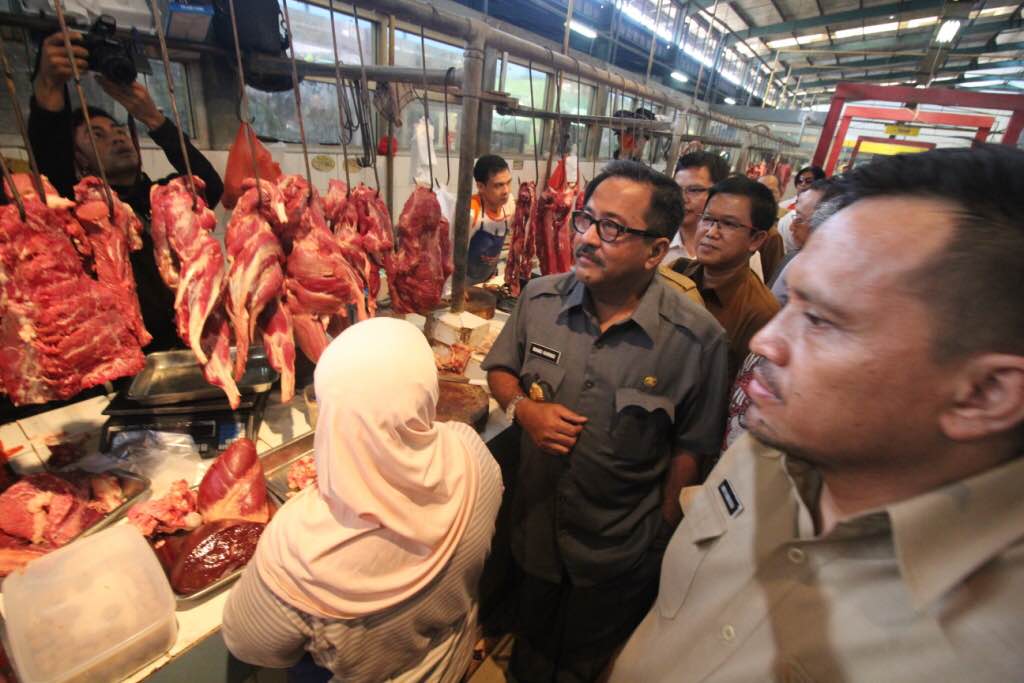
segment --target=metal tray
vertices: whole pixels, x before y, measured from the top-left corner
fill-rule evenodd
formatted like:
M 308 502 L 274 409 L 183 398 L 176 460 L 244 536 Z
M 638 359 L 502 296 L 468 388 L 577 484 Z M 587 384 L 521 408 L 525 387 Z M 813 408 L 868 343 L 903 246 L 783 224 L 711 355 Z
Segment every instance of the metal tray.
M 127 392 L 127 399 L 146 405 L 164 405 L 223 397 L 222 389 L 208 383 L 191 349 L 148 353 L 143 370 L 134 378 Z M 251 347 L 245 372 L 236 385 L 242 394 L 267 392 L 280 375 L 269 366 L 263 347 Z M 233 348 L 231 354 L 232 360 L 236 352 Z
M 174 592 L 176 606 L 176 610 L 185 609 L 189 608 L 213 594 L 216 593 L 239 578 L 247 565 L 247 564 L 218 579 L 207 586 L 194 593 L 187 595 L 181 595 Z M 272 503 L 275 507 L 274 512 L 283 505 L 283 501 L 268 486 L 268 492 L 270 496 Z
M 297 460 L 313 452 L 314 437 L 312 432 L 285 443 L 266 453 L 263 457 L 266 478 L 268 483 L 268 488 L 275 493 L 277 497 L 283 501 L 288 501 L 290 491 L 287 480 L 288 468 Z

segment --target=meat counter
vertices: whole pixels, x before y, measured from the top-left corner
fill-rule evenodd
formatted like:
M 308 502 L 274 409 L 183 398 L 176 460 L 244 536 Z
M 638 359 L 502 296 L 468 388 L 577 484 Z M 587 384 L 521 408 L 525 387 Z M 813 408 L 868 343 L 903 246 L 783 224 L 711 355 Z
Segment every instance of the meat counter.
M 126 680 L 159 683 L 185 680 L 194 683 L 248 680 L 246 673 L 232 669 L 219 633 L 222 613 L 230 591 L 229 587 L 192 606 L 177 611 L 178 636 L 169 653 L 151 662 Z M 39 471 L 52 454 L 49 444 L 57 438 L 62 442 L 75 442 L 90 453 L 98 448 L 99 434 L 106 418 L 101 414 L 110 399 L 100 396 L 0 426 L 0 444 L 13 468 L 20 473 Z M 268 402 L 256 443 L 261 457 L 279 445 L 311 431 L 301 391 L 289 404 L 281 405 L 275 392 Z M 486 427 L 481 435 L 487 442 L 506 429 L 509 423 L 492 397 Z M 470 379 L 483 377 L 476 356 L 465 373 Z M 0 593 L 0 612 L 3 606 Z

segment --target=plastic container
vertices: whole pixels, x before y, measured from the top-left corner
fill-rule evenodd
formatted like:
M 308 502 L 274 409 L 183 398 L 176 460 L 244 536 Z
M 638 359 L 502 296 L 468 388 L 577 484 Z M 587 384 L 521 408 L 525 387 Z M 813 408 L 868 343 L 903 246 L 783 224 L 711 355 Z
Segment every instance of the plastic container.
M 170 649 L 178 634 L 173 593 L 158 560 L 138 530 L 130 525 L 118 525 L 73 543 L 36 560 L 6 578 L 3 585 L 8 650 L 21 683 L 83 683 L 115 681 L 130 674 Z

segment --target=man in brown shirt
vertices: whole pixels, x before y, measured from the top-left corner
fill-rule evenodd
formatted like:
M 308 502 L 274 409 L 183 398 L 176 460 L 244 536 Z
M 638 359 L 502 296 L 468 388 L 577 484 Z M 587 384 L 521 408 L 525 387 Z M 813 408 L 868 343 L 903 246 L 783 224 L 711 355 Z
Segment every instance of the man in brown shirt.
M 770 190 L 763 185 L 741 176 L 732 176 L 711 187 L 708 201 L 698 224 L 696 260 L 680 259 L 672 268 L 695 281 L 708 310 L 725 329 L 729 340 L 729 378 L 731 382 L 748 352 L 750 339 L 779 311 L 779 305 L 769 290 L 751 270 L 748 264 L 750 256 L 762 245 L 775 220 L 775 202 Z

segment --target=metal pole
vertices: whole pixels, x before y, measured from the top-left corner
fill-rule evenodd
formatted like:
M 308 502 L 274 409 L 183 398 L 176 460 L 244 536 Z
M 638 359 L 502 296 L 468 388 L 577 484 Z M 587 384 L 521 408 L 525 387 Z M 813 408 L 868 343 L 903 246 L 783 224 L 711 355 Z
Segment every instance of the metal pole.
M 568 56 L 570 31 L 570 26 L 574 11 L 574 0 L 568 0 L 565 24 L 563 35 L 563 40 L 562 53 Z
M 385 194 L 386 202 L 390 216 L 394 216 L 394 187 L 395 183 L 394 174 L 394 156 L 390 147 L 394 135 L 393 124 L 389 118 L 387 127 L 388 145 L 388 153 L 386 157 L 386 190 Z M 395 60 L 395 42 L 396 20 L 394 14 L 388 16 L 388 65 L 393 67 Z M 425 91 L 424 98 L 428 97 Z
M 774 78 L 775 73 L 778 67 L 779 59 L 779 52 L 776 51 L 768 78 L 766 82 L 762 98 L 761 108 L 766 108 L 768 97 Z
M 654 56 L 658 39 L 657 28 L 660 20 L 662 5 L 662 1 L 658 0 L 656 7 L 656 16 L 652 33 L 644 82 L 646 84 L 649 80 L 653 65 Z
M 467 43 L 464 55 L 464 80 L 462 90 L 462 119 L 461 124 L 457 194 L 454 218 L 453 251 L 454 270 L 453 274 L 451 310 L 456 313 L 464 311 L 466 291 L 466 274 L 469 234 L 470 203 L 473 190 L 473 178 L 472 174 L 476 141 L 476 132 L 479 115 L 485 44 L 484 36 L 474 31 Z
M 499 78 L 498 92 L 508 92 L 505 90 L 509 59 L 509 53 L 506 51 L 502 53 L 502 65 Z

